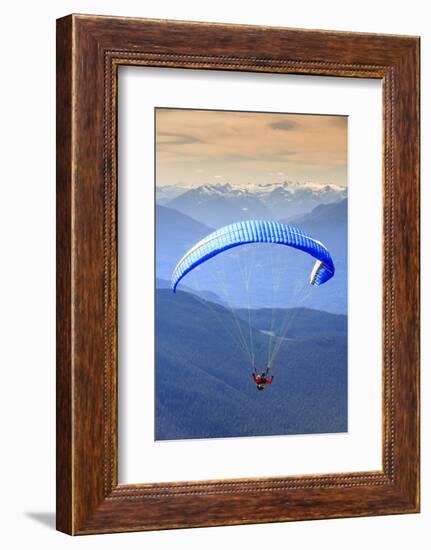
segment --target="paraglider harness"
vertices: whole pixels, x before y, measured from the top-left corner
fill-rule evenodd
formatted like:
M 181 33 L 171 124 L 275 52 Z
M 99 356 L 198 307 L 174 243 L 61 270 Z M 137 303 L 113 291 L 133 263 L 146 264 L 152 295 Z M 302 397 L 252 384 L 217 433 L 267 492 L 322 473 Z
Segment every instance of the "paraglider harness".
M 269 377 L 269 368 L 268 368 L 263 372 L 260 374 L 258 374 L 256 369 L 254 366 L 254 371 L 252 374 L 253 379 L 256 385 L 256 388 L 261 391 L 265 389 L 265 385 L 269 384 L 273 384 L 272 383 L 274 376 Z

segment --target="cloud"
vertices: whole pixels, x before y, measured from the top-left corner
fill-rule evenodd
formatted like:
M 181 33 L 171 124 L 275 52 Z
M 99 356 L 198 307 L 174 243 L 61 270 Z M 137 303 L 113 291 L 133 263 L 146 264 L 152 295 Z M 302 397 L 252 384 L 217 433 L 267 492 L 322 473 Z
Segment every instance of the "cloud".
M 227 154 L 222 157 L 223 161 L 230 162 L 256 163 L 260 162 L 275 163 L 281 163 L 290 161 L 296 154 L 296 151 L 285 150 L 287 151 L 277 151 L 266 153 L 261 153 L 255 152 L 248 154 Z
M 172 132 L 162 131 L 157 133 L 157 143 L 158 147 L 168 145 L 188 145 L 198 143 L 203 143 L 203 140 L 191 135 Z
M 273 122 L 269 125 L 273 130 L 290 131 L 298 127 L 298 123 L 292 121 L 286 120 L 281 120 Z
M 226 181 L 239 182 L 261 182 L 271 177 L 282 177 L 277 174 L 282 171 L 285 177 L 297 181 L 312 179 L 319 181 L 331 181 L 342 185 L 346 184 L 347 152 L 347 117 L 342 116 L 239 112 L 199 110 L 163 109 L 156 112 L 157 150 L 156 158 L 158 181 L 164 184 L 181 179 L 194 186 L 201 182 L 203 173 L 217 175 L 222 174 Z

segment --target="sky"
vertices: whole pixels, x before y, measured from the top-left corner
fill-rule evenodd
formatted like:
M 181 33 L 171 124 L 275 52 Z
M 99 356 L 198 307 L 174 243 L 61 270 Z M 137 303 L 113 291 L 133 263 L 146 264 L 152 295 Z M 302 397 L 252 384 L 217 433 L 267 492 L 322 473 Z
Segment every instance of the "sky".
M 228 182 L 235 185 L 266 183 L 288 180 L 299 182 L 311 181 L 324 185 L 330 183 L 342 186 L 347 186 L 347 117 L 342 116 L 247 112 L 156 108 L 156 186 L 177 185 L 193 187 L 207 183 Z

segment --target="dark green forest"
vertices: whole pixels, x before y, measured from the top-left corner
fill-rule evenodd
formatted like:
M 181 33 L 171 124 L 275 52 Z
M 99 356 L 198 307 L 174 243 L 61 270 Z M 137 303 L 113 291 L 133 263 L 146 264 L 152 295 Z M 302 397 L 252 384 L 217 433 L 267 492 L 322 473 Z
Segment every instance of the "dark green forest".
M 251 336 L 257 368 L 264 370 L 267 361 L 270 326 L 281 327 L 287 311 L 275 310 L 275 324 L 268 309 L 253 310 L 250 318 L 252 327 L 250 332 L 247 311 L 239 310 L 233 315 L 230 309 L 181 290 L 174 295 L 170 289 L 158 289 L 156 297 L 156 397 L 155 436 L 157 440 L 174 439 L 347 432 L 347 317 L 309 309 L 289 310 L 287 316 L 291 315 L 289 331 L 280 342 L 279 351 L 272 368 L 275 381 L 262 392 L 258 392 L 252 379 L 251 361 L 239 342 L 241 332 Z M 276 333 L 272 337 L 273 344 L 277 337 Z

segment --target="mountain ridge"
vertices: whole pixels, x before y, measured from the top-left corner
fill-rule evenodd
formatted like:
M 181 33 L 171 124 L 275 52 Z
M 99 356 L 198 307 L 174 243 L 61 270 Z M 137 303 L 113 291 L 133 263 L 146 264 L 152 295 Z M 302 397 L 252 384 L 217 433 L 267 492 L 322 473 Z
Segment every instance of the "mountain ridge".
M 319 186 L 310 182 L 306 184 L 285 181 L 271 184 L 259 184 L 252 186 L 234 186 L 229 183 L 205 184 L 190 189 L 165 202 L 165 206 L 179 211 L 203 223 L 216 227 L 247 219 L 278 219 L 301 215 L 307 213 L 320 204 L 326 204 L 340 200 L 346 197 L 347 192 L 345 188 L 331 184 Z
M 330 332 L 327 321 L 337 316 L 307 311 L 308 318 L 295 320 L 294 329 L 300 336 L 282 342 L 273 366 L 274 383 L 263 392 L 257 392 L 251 376 L 252 368 L 249 360 L 237 341 L 238 329 L 231 311 L 219 305 L 206 303 L 185 292 L 174 294 L 167 290 L 158 290 L 156 297 L 156 414 L 155 435 L 157 440 L 292 434 L 345 432 L 347 428 L 347 336 L 344 325 L 335 323 Z M 252 331 L 257 369 L 263 369 L 266 365 L 269 336 L 253 326 Z M 307 335 L 307 329 L 313 316 L 314 329 Z M 244 331 L 249 328 L 245 321 L 240 321 Z M 268 319 L 260 320 L 256 318 L 252 321 L 267 323 Z
M 218 295 L 223 303 L 228 303 L 236 307 L 246 307 L 250 304 L 252 308 L 268 307 L 280 299 L 284 299 L 283 306 L 295 305 L 295 300 L 303 297 L 295 294 L 302 281 L 307 281 L 313 265 L 313 259 L 305 253 L 276 245 L 258 246 L 252 247 L 245 245 L 225 252 L 213 258 L 189 274 L 182 283 L 198 294 L 212 292 Z M 347 199 L 338 202 L 320 206 L 310 213 L 294 219 L 296 225 L 323 243 L 331 253 L 335 264 L 335 276 L 329 281 L 305 297 L 304 306 L 335 313 L 347 313 Z M 174 269 L 180 258 L 201 239 L 213 231 L 212 228 L 170 208 L 157 205 L 156 210 L 156 273 L 158 278 L 170 280 Z M 254 293 L 247 292 L 240 267 L 246 268 L 254 277 L 249 281 Z M 278 282 L 276 286 L 277 291 L 273 294 L 271 284 L 275 277 Z M 292 224 L 290 217 L 284 222 Z M 336 216 L 332 210 L 338 211 Z

